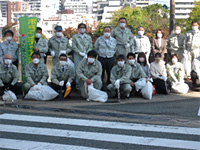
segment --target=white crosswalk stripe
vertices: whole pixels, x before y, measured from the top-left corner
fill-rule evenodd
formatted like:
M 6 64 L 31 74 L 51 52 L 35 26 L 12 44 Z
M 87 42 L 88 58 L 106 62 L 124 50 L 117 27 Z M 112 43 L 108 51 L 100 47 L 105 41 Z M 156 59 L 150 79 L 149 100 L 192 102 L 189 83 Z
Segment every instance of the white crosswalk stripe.
M 98 141 L 115 143 L 128 144 L 159 147 L 168 148 L 191 149 L 200 150 L 200 142 L 196 141 L 181 139 L 177 139 L 162 137 L 164 138 L 157 137 L 139 136 L 123 134 L 123 131 L 136 131 L 149 132 L 172 134 L 176 134 L 196 136 L 200 136 L 200 129 L 198 128 L 181 127 L 171 126 L 151 125 L 147 124 L 125 123 L 104 121 L 77 119 L 61 118 L 53 117 L 37 116 L 27 115 L 5 114 L 0 115 L 0 119 L 4 120 L 19 121 L 38 123 L 53 124 L 70 125 L 79 126 L 87 128 L 88 127 L 110 129 L 116 129 L 122 131 L 122 134 L 101 132 L 87 131 L 77 131 L 65 129 L 42 127 L 27 126 L 2 123 L 0 127 L 0 132 L 13 133 L 20 134 L 33 135 L 44 136 L 57 137 L 78 139 L 85 140 Z M 66 149 L 76 149 L 80 150 L 89 149 L 93 150 L 101 148 L 78 145 L 72 145 L 53 143 L 44 142 L 38 141 L 31 141 L 18 139 L 0 138 L 0 148 L 4 148 L 27 149 L 54 149 L 55 147 L 59 147 L 59 150 Z M 12 142 L 14 144 L 8 144 Z M 108 148 L 103 148 L 104 149 L 110 149 Z M 17 143 L 22 143 L 20 145 Z

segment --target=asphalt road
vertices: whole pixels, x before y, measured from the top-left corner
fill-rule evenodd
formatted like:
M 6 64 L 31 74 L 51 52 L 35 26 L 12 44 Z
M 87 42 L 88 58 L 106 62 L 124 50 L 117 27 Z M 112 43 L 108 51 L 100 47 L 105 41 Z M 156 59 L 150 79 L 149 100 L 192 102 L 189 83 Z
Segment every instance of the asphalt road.
M 66 99 L 61 102 L 57 100 L 45 102 L 28 100 L 21 100 L 14 102 L 6 102 L 0 106 L 0 149 L 44 150 L 68 150 L 100 149 L 141 150 L 147 150 L 196 149 L 200 149 L 200 116 L 198 116 L 200 105 L 200 92 L 191 92 L 185 95 L 169 94 L 171 95 L 155 95 L 152 100 L 147 100 L 139 97 L 135 97 L 128 100 L 122 100 L 121 103 L 116 103 L 111 99 L 108 103 L 88 102 L 80 98 L 79 95 L 72 95 L 73 99 Z

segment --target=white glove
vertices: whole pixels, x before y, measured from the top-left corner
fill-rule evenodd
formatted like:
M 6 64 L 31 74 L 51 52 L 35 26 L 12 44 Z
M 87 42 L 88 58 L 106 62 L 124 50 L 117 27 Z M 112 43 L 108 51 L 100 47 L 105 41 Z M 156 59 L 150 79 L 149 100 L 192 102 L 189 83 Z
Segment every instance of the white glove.
M 66 51 L 65 50 L 61 50 L 59 53 L 59 57 L 61 54 L 66 54 Z
M 79 52 L 79 54 L 83 57 L 85 57 L 86 54 L 82 52 Z
M 36 85 L 41 86 L 42 84 L 40 82 Z
M 130 46 L 129 42 L 128 44 L 127 42 L 125 45 L 125 48 L 129 48 Z
M 64 85 L 64 81 L 60 81 L 59 84 L 59 86 L 63 86 Z
M 53 51 L 51 51 L 51 56 L 54 57 L 55 56 L 55 52 Z
M 120 87 L 120 80 L 119 79 L 115 81 L 115 86 L 118 90 Z
M 160 80 L 161 79 L 165 81 L 168 79 L 164 76 L 160 76 Z
M 72 83 L 68 82 L 66 83 L 66 87 L 70 86 L 71 88 L 71 84 Z

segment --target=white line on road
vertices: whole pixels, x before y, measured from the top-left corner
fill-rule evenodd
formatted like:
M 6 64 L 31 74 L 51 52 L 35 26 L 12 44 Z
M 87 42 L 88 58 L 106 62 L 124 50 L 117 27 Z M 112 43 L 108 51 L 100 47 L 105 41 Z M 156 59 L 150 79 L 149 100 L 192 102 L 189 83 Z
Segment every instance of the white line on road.
M 156 146 L 173 148 L 177 148 L 188 149 L 186 150 L 192 149 L 199 150 L 200 146 L 200 142 L 195 141 L 181 140 L 172 139 L 160 138 L 147 137 L 133 136 L 125 135 L 113 134 L 101 133 L 93 132 L 75 131 L 69 130 L 51 129 L 45 128 L 29 127 L 10 125 L 5 125 L 1 124 L 0 131 L 4 132 L 8 132 L 15 133 L 40 135 L 51 136 L 55 136 L 69 138 L 85 139 L 90 140 L 94 140 L 112 142 L 122 143 L 129 144 L 133 144 L 151 146 Z
M 103 149 L 88 147 L 80 146 L 66 145 L 62 144 L 58 144 L 43 142 L 36 142 L 32 141 L 18 140 L 8 139 L 0 138 L 0 148 L 12 149 L 29 150 L 103 150 Z
M 121 129 L 129 130 L 146 131 L 155 132 L 170 133 L 183 134 L 196 135 L 200 135 L 200 129 L 198 128 L 181 127 L 175 126 L 170 126 L 152 125 L 146 124 L 126 123 L 115 122 L 103 121 L 92 120 L 76 119 L 60 118 L 54 117 L 50 117 L 36 116 L 26 115 L 6 114 L 2 114 L 1 116 L 0 114 L 0 119 L 4 119 L 22 121 L 36 122 L 47 123 L 61 124 L 70 125 L 76 125 L 81 126 L 98 127 L 104 128 Z

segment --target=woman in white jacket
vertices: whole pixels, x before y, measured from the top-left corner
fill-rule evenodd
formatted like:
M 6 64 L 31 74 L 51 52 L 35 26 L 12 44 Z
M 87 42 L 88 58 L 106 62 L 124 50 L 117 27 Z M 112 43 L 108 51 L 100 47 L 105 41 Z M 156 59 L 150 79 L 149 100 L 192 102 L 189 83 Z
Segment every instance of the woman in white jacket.
M 183 94 L 187 93 L 189 89 L 188 85 L 184 83 L 184 69 L 183 64 L 179 62 L 179 59 L 177 54 L 173 54 L 171 57 L 171 62 L 170 62 L 166 65 L 167 73 L 167 80 L 170 86 L 170 87 L 174 92 L 179 93 L 183 93 Z

